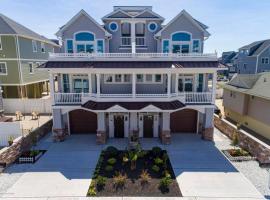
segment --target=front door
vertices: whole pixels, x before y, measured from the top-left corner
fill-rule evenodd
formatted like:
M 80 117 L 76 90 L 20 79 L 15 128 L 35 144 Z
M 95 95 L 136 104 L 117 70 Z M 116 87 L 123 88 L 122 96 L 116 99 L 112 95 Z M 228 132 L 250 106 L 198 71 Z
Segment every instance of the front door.
M 114 137 L 117 138 L 124 138 L 124 116 L 122 115 L 115 115 L 114 118 Z
M 144 118 L 143 125 L 144 137 L 148 138 L 152 138 L 153 136 L 153 115 L 144 115 L 144 116 L 143 120 Z

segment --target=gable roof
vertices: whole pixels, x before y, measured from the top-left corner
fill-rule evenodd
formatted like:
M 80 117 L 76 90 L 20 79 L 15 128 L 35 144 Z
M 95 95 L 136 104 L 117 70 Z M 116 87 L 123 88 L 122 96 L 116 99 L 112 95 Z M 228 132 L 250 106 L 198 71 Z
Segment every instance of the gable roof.
M 187 11 L 183 10 L 175 17 L 163 28 L 158 32 L 154 35 L 157 36 L 161 36 L 161 33 L 165 30 L 175 21 L 183 15 L 187 17 L 191 22 L 201 30 L 204 32 L 204 36 L 207 37 L 211 36 L 210 35 L 210 33 L 206 30 L 208 27 L 202 23 L 197 20 L 194 19 Z
M 231 81 L 226 84 L 223 85 L 223 88 L 230 90 L 239 92 L 254 96 L 255 96 L 263 98 L 270 100 L 270 72 L 262 72 L 264 73 L 254 74 L 238 74 L 237 76 L 233 77 Z
M 248 56 L 256 56 L 262 53 L 266 48 L 270 47 L 270 39 L 266 40 L 257 41 L 253 42 L 240 48 L 239 49 L 239 50 L 243 49 L 247 49 L 251 51 L 249 52 Z
M 102 26 L 93 18 L 85 11 L 83 9 L 81 10 L 66 23 L 66 24 L 59 28 L 59 31 L 55 34 L 59 37 L 60 37 L 63 31 L 67 28 L 74 22 L 82 15 L 86 16 L 86 17 L 94 23 L 103 31 L 104 31 L 106 36 L 111 36 L 111 34 L 104 29 L 103 26 Z
M 138 7 L 134 6 L 134 7 L 116 6 L 118 7 L 114 7 L 114 11 L 108 14 L 102 18 L 103 21 L 107 19 L 122 18 L 124 17 L 115 17 L 114 15 L 118 14 L 116 13 L 121 13 L 125 15 L 126 15 L 127 18 L 147 18 L 151 19 L 155 18 L 160 20 L 163 21 L 164 21 L 164 18 L 156 13 L 152 11 L 152 8 L 148 6 L 144 7 Z M 146 17 L 142 15 L 146 13 L 149 13 L 151 17 Z
M 47 38 L 31 30 L 15 21 L 0 13 L 0 34 L 7 34 L 18 35 L 28 37 L 45 42 L 51 44 L 55 46 L 59 46 L 58 45 Z

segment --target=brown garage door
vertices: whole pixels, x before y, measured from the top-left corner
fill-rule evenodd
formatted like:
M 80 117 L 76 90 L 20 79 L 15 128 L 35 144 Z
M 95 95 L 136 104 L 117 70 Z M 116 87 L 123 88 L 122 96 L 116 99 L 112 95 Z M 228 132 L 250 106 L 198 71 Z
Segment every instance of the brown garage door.
M 97 116 L 95 113 L 88 111 L 80 109 L 79 110 L 75 110 L 70 112 L 69 115 L 70 130 L 71 134 L 92 134 L 96 133 L 97 127 Z
M 172 113 L 170 119 L 171 132 L 180 133 L 196 133 L 197 129 L 197 110 L 185 109 L 183 110 L 182 110 Z

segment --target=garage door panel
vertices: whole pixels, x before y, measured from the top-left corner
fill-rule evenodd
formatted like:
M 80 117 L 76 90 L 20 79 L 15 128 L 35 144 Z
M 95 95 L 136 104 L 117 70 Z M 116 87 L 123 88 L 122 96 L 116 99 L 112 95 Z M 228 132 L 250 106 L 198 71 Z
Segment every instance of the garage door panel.
M 69 113 L 69 117 L 70 129 L 71 134 L 85 134 L 96 133 L 97 127 L 97 115 L 94 113 L 89 111 L 83 110 L 74 110 Z
M 197 129 L 197 110 L 185 109 L 184 110 L 178 111 L 171 114 L 170 120 L 171 132 L 180 133 L 196 133 Z

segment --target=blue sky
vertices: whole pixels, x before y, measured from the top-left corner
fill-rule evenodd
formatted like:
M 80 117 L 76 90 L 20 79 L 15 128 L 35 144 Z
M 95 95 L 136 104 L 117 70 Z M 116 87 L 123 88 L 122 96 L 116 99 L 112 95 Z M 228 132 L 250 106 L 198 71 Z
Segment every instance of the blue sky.
M 205 52 L 213 52 L 216 50 L 219 54 L 223 51 L 236 50 L 240 47 L 248 43 L 258 40 L 270 38 L 270 0 L 181 0 L 0 0 L 0 12 L 31 29 L 49 38 L 55 38 L 55 34 L 59 27 L 63 25 L 81 9 L 85 10 L 94 18 L 101 23 L 100 18 L 112 11 L 114 5 L 149 5 L 153 6 L 153 10 L 165 18 L 166 18 L 165 24 L 179 13 L 183 9 L 187 10 L 192 16 L 210 27 L 208 31 L 212 34 L 205 44 Z

